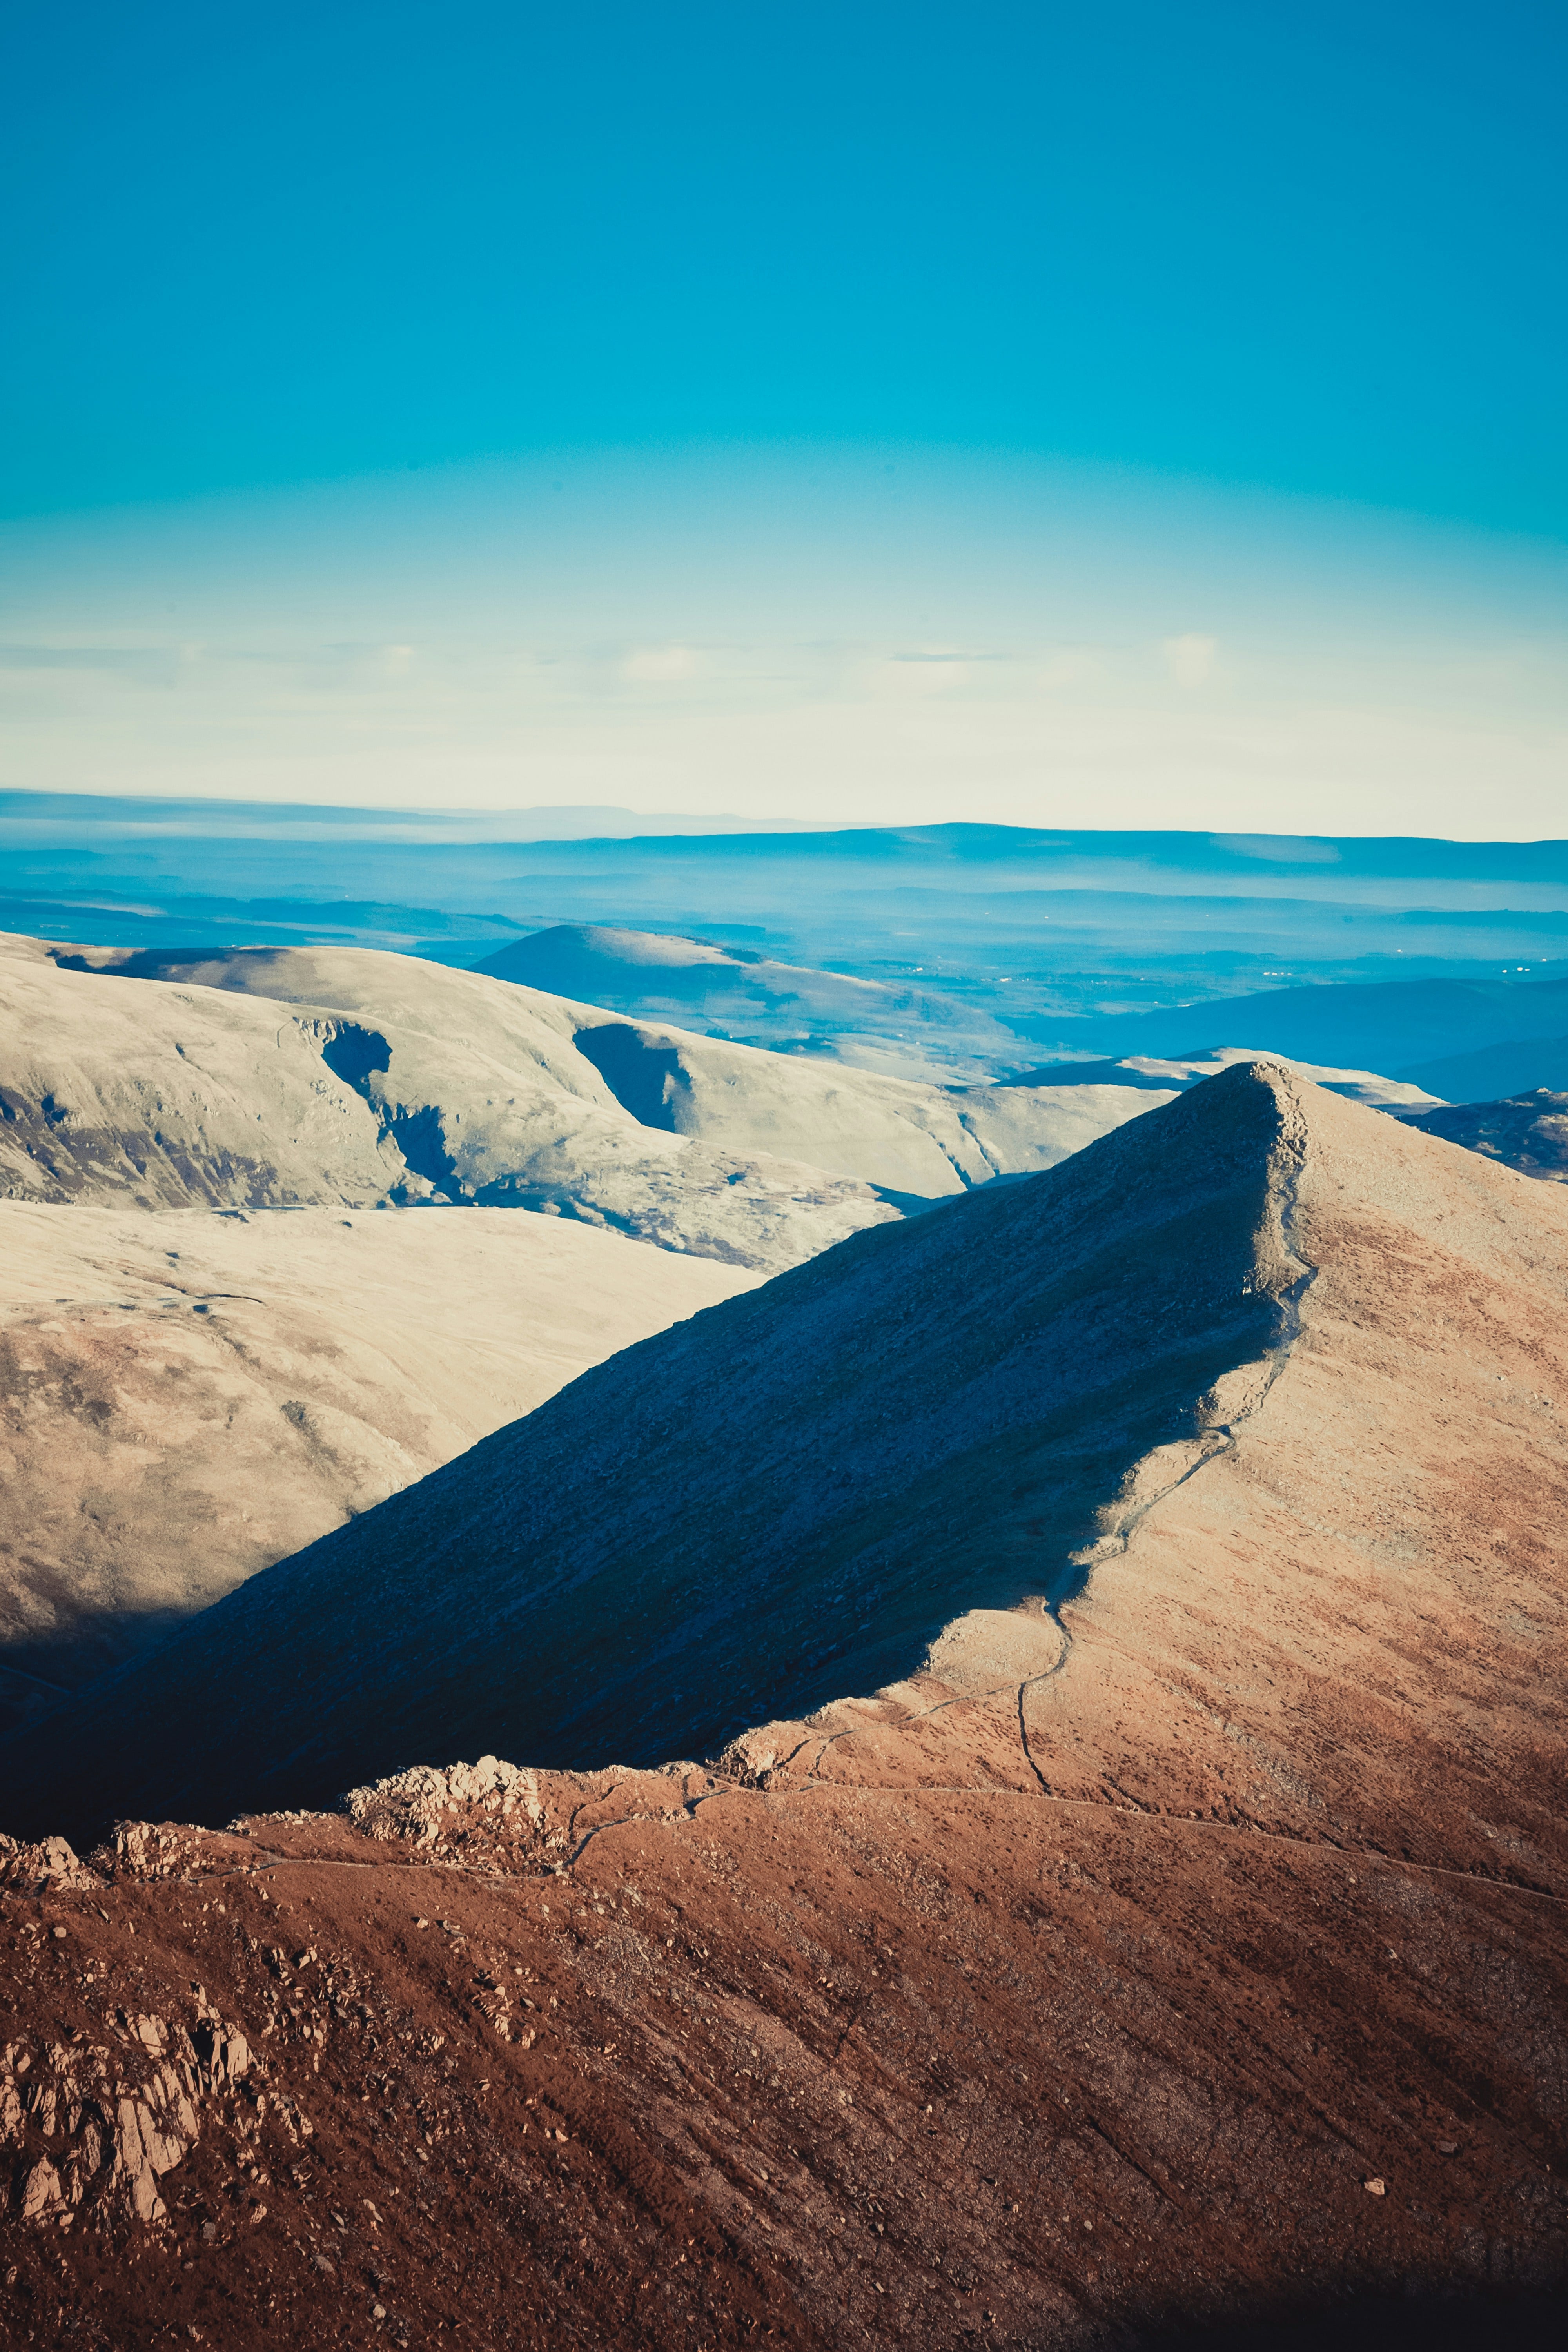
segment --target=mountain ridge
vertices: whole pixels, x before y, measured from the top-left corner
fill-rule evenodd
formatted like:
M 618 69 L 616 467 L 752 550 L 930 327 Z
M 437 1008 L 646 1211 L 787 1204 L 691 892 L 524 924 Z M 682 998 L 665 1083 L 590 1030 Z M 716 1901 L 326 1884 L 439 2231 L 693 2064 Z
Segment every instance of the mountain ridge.
M 1315 1282 L 1288 1379 L 1275 1377 L 1289 1292 L 1322 1257 L 1296 1234 L 1328 1214 L 1354 1292 L 1369 1234 L 1400 1288 L 1428 1260 L 1444 1280 L 1492 1281 L 1538 1347 L 1542 1307 L 1520 1292 L 1520 1251 L 1552 1297 L 1568 1298 L 1565 1205 L 1559 1192 L 1308 1086 L 1275 1066 L 1239 1064 L 1042 1176 L 968 1194 L 911 1223 L 884 1228 L 626 1352 L 421 1484 L 248 1584 L 48 1737 L 53 1765 L 27 1765 L 33 1821 L 51 1769 L 77 1804 L 110 1804 L 101 1776 L 134 1716 L 179 1728 L 161 1763 L 144 1752 L 116 1807 L 225 1814 L 247 1804 L 321 1804 L 352 1780 L 480 1748 L 556 1768 L 714 1751 L 758 1723 L 919 1677 L 942 1629 L 967 1613 L 1042 1613 L 1089 1576 L 1073 1622 L 1143 1549 L 1152 1505 L 1228 1486 L 1241 1431 L 1251 1461 L 1338 1328 Z M 1430 1341 L 1410 1356 L 1402 1384 L 1450 1381 L 1444 1351 Z M 1524 1400 L 1524 1446 L 1539 1445 L 1556 1412 Z M 1428 1522 L 1429 1507 L 1401 1471 L 1399 1511 Z M 1332 1519 L 1326 1493 L 1289 1508 Z M 1368 1329 L 1385 1313 L 1368 1298 L 1352 1311 Z
M 1134 1122 L 1045 1176 L 967 1194 L 912 1223 L 884 1228 L 622 1355 L 402 1497 L 256 1580 L 163 1648 L 144 1671 L 231 1692 L 239 1660 L 297 1609 L 318 1610 L 328 1580 L 344 1598 L 374 1559 L 379 1617 L 401 1665 L 372 1669 L 363 1637 L 291 1636 L 292 1663 L 265 1675 L 267 1739 L 295 1758 L 275 1802 L 321 1802 L 349 1780 L 473 1744 L 544 1764 L 625 1761 L 715 1748 L 761 1717 L 900 1679 L 964 1607 L 1014 1606 L 1029 1589 L 1047 1594 L 1131 1464 L 1223 1377 L 1271 1346 L 1283 1252 L 1265 1237 L 1281 1130 L 1276 1095 L 1240 1066 L 1165 1107 L 1160 1137 Z M 501 1554 L 559 1559 L 555 1570 L 521 1570 L 505 1599 L 462 1601 L 476 1513 L 517 1512 Z M 153 1809 L 237 1810 L 248 1794 L 185 1723 L 178 1805 L 171 1788 Z M 552 1712 L 507 1705 L 515 1669 L 495 1662 L 521 1641 L 545 1669 Z M 374 1696 L 374 1723 L 331 1743 L 339 1675 Z M 949 1582 L 977 1509 L 992 1526 L 1002 1560 Z M 126 1685 L 125 1705 L 168 1718 L 167 1694 Z M 1021 1488 L 1001 1522 L 984 1500 L 999 1475 Z M 1179 1324 L 1150 1342 L 1151 1293 Z M 1195 1276 L 1205 1250 L 1222 1270 L 1212 1300 Z M 623 1493 L 607 1538 L 601 1530 L 606 1479 Z M 437 1638 L 419 1594 L 435 1589 L 446 1635 Z M 725 1589 L 731 1554 L 747 1562 L 739 1594 Z M 424 1691 L 434 1681 L 459 1713 L 445 1718 Z M 682 1686 L 700 1658 L 702 1696 L 687 1704 Z M 1053 1244 L 1038 1240 L 1046 1188 Z M 595 1696 L 586 1715 L 576 1687 L 586 1675 Z
M 121 1210 L 0 1200 L 0 1430 L 6 1507 L 0 1530 L 0 1721 L 33 1711 L 148 1643 L 240 1580 L 449 1458 L 617 1348 L 756 1278 L 708 1258 L 649 1248 L 577 1222 L 492 1210 Z

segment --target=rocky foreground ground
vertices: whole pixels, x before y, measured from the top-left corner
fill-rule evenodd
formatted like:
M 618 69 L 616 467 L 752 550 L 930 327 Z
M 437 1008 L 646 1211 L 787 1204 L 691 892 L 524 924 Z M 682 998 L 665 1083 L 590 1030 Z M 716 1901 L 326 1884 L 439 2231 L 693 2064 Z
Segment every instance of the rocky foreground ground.
M 5 2221 L 5 2341 L 92 2346 L 392 2343 L 412 2346 L 1074 2345 L 1137 2339 L 1208 2315 L 1355 2307 L 1358 2295 L 1549 2286 L 1568 2263 L 1561 2021 L 1568 1970 L 1561 1894 L 1333 1843 L 1264 1834 L 1216 1807 L 1185 1820 L 1045 1788 L 1014 1697 L 938 1698 L 931 1717 L 879 1705 L 838 1710 L 754 1782 L 731 1770 L 536 1778 L 504 1766 L 412 1774 L 340 1815 L 249 1822 L 237 1834 L 133 1828 L 82 1867 L 62 1847 L 12 1850 L 6 1866 L 0 2128 L 18 2193 Z

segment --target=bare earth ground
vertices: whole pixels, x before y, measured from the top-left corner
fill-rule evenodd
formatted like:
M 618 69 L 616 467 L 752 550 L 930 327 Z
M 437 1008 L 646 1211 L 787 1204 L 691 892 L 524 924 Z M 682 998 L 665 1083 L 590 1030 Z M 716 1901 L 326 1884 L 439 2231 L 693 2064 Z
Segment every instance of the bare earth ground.
M 743 2344 L 1077 2345 L 1260 2298 L 1560 2277 L 1567 2246 L 1561 2061 L 1564 1959 L 1562 1897 L 1364 1853 L 1045 1796 L 1022 1757 L 1015 1707 L 975 1700 L 955 1706 L 927 1759 L 967 1786 L 867 1788 L 841 1747 L 835 1778 L 753 1789 L 701 1773 L 539 1788 L 540 1822 L 459 1806 L 438 1849 L 321 1820 L 147 1842 L 102 1881 L 6 1900 L 6 2095 L 32 2101 L 12 2150 L 34 2218 L 6 2217 L 6 2341 L 64 2345 L 429 2343 L 492 2347 Z M 74 2210 L 68 2098 L 131 2156 L 112 2194 Z

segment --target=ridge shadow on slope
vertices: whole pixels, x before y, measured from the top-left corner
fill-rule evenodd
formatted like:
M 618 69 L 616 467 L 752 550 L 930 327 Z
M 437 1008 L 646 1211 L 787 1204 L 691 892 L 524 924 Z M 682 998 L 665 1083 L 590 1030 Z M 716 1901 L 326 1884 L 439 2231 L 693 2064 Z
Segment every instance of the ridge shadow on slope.
M 678 1129 L 670 1097 L 686 1082 L 675 1047 L 650 1045 L 629 1024 L 607 1021 L 578 1029 L 574 1040 L 576 1050 L 595 1067 L 623 1108 L 645 1127 L 674 1133 Z
M 147 1658 L 46 1719 L 5 1757 L 5 1829 L 89 1837 L 127 1813 L 220 1823 L 238 1811 L 323 1805 L 346 1787 L 416 1763 L 489 1751 L 542 1767 L 647 1764 L 713 1751 L 746 1727 L 910 1676 L 942 1626 L 966 1610 L 1063 1597 L 1082 1577 L 1073 1559 L 1149 1450 L 1212 1425 L 1214 1383 L 1275 1346 L 1296 1266 L 1282 1234 L 1296 1149 L 1285 1115 L 1300 1096 L 1282 1072 L 1240 1064 L 1045 1173 L 960 1197 L 911 1223 L 880 1227 L 624 1352 L 443 1469 L 243 1586 Z
M 1140 2330 L 1124 2339 L 1125 2352 L 1492 2352 L 1505 2341 L 1511 2352 L 1553 2352 L 1562 2342 L 1564 2284 L 1456 2283 L 1449 2291 L 1413 2286 L 1400 2293 L 1368 2291 L 1363 2281 L 1351 2275 L 1339 2287 L 1319 2276 L 1289 2305 L 1276 2299 L 1247 2314 L 1205 2312 L 1201 2317 L 1173 2316 L 1164 2327 Z M 1172 2299 L 1177 2306 L 1194 2300 L 1190 2293 Z

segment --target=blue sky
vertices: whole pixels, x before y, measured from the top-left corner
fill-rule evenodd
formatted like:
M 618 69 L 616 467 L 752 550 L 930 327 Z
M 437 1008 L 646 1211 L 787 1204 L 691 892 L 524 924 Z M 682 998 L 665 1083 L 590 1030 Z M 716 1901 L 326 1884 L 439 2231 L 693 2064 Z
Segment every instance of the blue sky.
M 1561 651 L 1560 543 L 1568 522 L 1563 286 L 1565 16 L 1554 6 L 971 5 L 381 6 L 13 6 L 0 59 L 11 114 L 0 173 L 8 363 L 0 397 L 0 502 L 12 518 L 4 633 L 26 650 L 263 661 L 351 643 L 402 646 L 403 684 L 435 646 L 524 645 L 529 660 L 598 661 L 629 690 L 710 692 L 716 606 L 756 678 L 826 633 L 869 661 L 969 662 L 1022 646 L 1031 694 L 1079 642 L 1133 645 L 1175 698 L 1229 677 L 1255 724 L 1375 716 L 1357 759 L 1325 751 L 1308 776 L 1370 772 L 1375 732 L 1459 649 L 1492 679 L 1458 723 L 1478 730 L 1477 775 L 1498 772 L 1499 660 L 1528 670 L 1519 724 L 1561 726 L 1542 677 Z M 148 705 L 132 733 L 199 789 L 257 787 L 296 758 L 281 710 L 208 676 L 208 705 Z M 21 705 L 24 782 L 136 786 L 105 748 L 125 721 L 50 706 L 31 682 Z M 679 750 L 620 784 L 667 807 L 792 783 L 735 744 Z M 479 772 L 399 767 L 398 793 L 528 791 L 535 717 L 492 681 L 496 757 Z M 827 802 L 865 769 L 859 751 L 834 765 L 829 730 L 801 760 Z M 896 488 L 910 561 L 868 559 Z M 1152 708 L 1128 662 L 1100 698 L 1111 713 Z M 989 791 L 955 750 L 934 795 Z M 1011 799 L 1028 798 L 1031 758 L 1012 721 Z M 1150 793 L 1193 789 L 1192 760 L 1146 773 Z M 324 532 L 340 609 L 319 609 Z M 437 743 L 443 697 L 432 686 L 419 740 Z M 1411 740 L 1394 761 L 1412 787 L 1426 754 Z M 338 757 L 331 724 L 319 730 L 310 777 Z M 1230 746 L 1227 791 L 1244 791 L 1248 754 Z M 1387 639 L 1385 676 L 1366 678 L 1368 647 Z M 1028 574 L 1005 612 L 987 588 Z
M 1563 278 L 1568 16 L 1555 5 L 103 5 L 8 11 L 6 478 L 9 500 L 32 509 L 351 473 L 565 444 L 812 437 L 1015 446 L 1390 505 L 1488 525 L 1560 530 L 1568 520 Z

